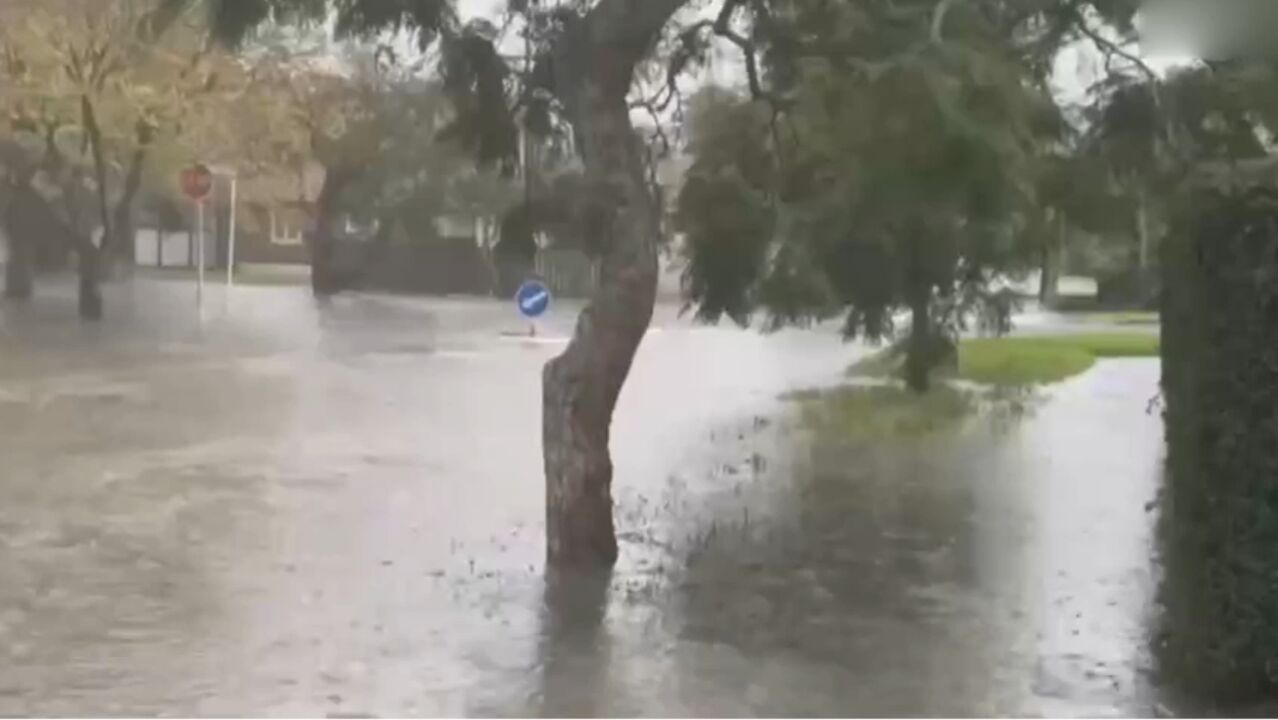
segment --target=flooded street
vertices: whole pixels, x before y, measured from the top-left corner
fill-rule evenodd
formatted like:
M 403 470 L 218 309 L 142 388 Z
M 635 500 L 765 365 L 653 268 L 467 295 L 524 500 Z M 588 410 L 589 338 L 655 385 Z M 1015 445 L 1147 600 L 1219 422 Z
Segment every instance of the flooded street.
M 662 306 L 623 394 L 612 434 L 621 561 L 609 578 L 548 577 L 543 568 L 543 491 L 540 451 L 540 371 L 570 334 L 576 308 L 561 303 L 531 339 L 507 302 L 351 296 L 321 308 L 301 288 L 212 289 L 199 322 L 188 285 L 152 281 L 110 288 L 107 323 L 87 328 L 76 321 L 70 294 L 0 314 L 0 715 L 890 715 L 1124 715 L 1153 713 L 1146 636 L 1155 579 L 1149 557 L 1162 450 L 1162 421 L 1148 407 L 1160 374 L 1154 360 L 1107 361 L 1050 391 L 1035 413 L 1009 426 L 978 422 L 934 438 L 837 438 L 801 422 L 787 391 L 835 383 L 866 348 L 842 343 L 836 333 L 788 331 L 774 335 L 693 326 Z

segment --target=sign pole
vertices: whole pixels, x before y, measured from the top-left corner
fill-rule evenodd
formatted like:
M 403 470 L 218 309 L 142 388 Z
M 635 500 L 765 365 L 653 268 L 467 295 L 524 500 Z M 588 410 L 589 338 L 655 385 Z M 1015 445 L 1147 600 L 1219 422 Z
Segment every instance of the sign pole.
M 205 241 L 205 232 L 204 203 L 211 193 L 213 184 L 211 171 L 203 165 L 197 164 L 184 169 L 181 173 L 179 179 L 183 193 L 196 204 L 196 240 L 195 261 L 197 265 L 197 304 L 202 308 L 206 254 Z
M 227 288 L 234 287 L 234 274 L 236 239 L 236 212 L 237 190 L 237 177 L 232 174 L 231 181 L 229 219 L 227 265 Z
M 196 251 L 197 273 L 197 303 L 202 305 L 204 283 L 205 261 L 204 214 L 204 204 L 202 200 L 196 200 L 197 218 L 197 234 Z

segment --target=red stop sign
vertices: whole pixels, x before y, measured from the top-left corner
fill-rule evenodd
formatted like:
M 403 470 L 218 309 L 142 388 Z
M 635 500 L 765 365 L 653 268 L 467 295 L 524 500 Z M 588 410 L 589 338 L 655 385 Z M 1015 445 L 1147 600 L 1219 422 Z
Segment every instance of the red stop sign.
M 194 201 L 202 201 L 208 196 L 212 189 L 213 179 L 212 173 L 205 165 L 196 164 L 181 171 L 180 178 L 180 183 L 182 191 L 187 197 Z

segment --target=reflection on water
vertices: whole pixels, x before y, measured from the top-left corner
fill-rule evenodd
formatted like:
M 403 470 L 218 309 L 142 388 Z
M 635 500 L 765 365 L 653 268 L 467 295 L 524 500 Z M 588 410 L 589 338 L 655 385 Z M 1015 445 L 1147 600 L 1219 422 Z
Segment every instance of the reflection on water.
M 193 322 L 181 283 L 130 288 L 103 329 L 75 324 L 71 297 L 0 313 L 0 541 L 0 714 L 537 715 L 1113 715 L 1151 712 L 1144 633 L 1150 598 L 1149 520 L 1161 449 L 1159 420 L 1144 411 L 1157 383 L 1157 366 L 1145 361 L 1110 362 L 1050 392 L 1032 414 L 1000 427 L 980 422 L 929 437 L 862 440 L 811 430 L 779 395 L 837 377 L 857 352 L 830 333 L 755 334 L 684 326 L 666 308 L 642 350 L 613 432 L 622 563 L 611 575 L 560 577 L 543 573 L 537 400 L 540 366 L 559 346 L 501 338 L 520 322 L 504 304 L 345 297 L 318 311 L 301 290 L 242 288 L 228 300 L 212 292 L 203 322 Z M 545 322 L 543 338 L 562 338 L 572 326 L 570 307 Z
M 547 571 L 541 637 L 538 654 L 541 665 L 540 712 L 546 717 L 587 717 L 607 714 L 607 708 L 600 705 L 597 688 L 606 686 L 611 653 L 604 622 L 612 576 L 611 572 L 585 573 L 562 573 Z
M 831 681 L 818 690 L 811 689 L 812 675 L 792 693 L 785 682 L 762 680 L 770 690 L 740 712 L 765 714 L 845 712 L 876 715 L 1139 714 L 1152 711 L 1144 648 L 1150 588 L 1149 523 L 1144 507 L 1157 483 L 1158 420 L 1144 415 L 1143 390 L 1153 389 L 1157 371 L 1146 363 L 1106 363 L 1093 374 L 1064 386 L 1015 428 L 1000 422 L 969 425 L 965 431 L 923 438 L 876 435 L 860 441 L 839 442 L 824 433 L 787 468 L 768 480 L 769 505 L 786 507 L 787 513 L 695 555 L 688 570 L 686 635 L 698 641 L 726 644 L 778 666 L 812 664 Z

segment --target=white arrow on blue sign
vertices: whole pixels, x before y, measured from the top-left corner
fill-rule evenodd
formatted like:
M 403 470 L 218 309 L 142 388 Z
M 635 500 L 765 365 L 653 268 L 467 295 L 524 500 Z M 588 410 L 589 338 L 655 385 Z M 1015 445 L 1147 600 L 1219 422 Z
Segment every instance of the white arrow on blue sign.
M 543 315 L 549 308 L 551 297 L 550 289 L 543 283 L 534 279 L 523 283 L 517 291 L 515 298 L 519 312 L 526 318 L 533 319 Z

